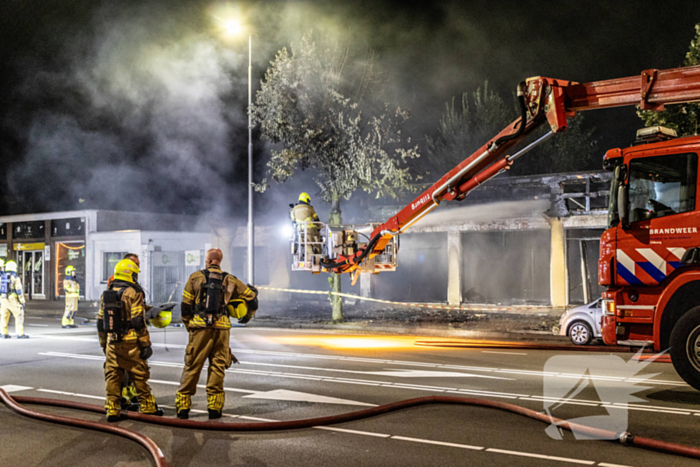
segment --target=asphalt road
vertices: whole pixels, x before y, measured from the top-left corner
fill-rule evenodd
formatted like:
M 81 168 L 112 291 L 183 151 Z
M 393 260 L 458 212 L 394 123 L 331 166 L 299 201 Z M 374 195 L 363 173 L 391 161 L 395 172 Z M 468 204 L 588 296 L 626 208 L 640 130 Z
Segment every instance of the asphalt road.
M 668 363 L 638 363 L 631 353 L 607 354 L 596 353 L 418 347 L 412 343 L 420 338 L 337 334 L 264 328 L 234 328 L 231 344 L 240 363 L 227 370 L 225 421 L 287 420 L 325 416 L 432 394 L 481 398 L 512 403 L 566 419 L 599 416 L 582 422 L 661 440 L 699 446 L 700 394 L 684 384 Z M 545 424 L 517 415 L 480 407 L 435 405 L 409 409 L 364 420 L 325 427 L 281 432 L 229 433 L 176 429 L 126 421 L 118 423 L 153 438 L 172 466 L 206 465 L 287 466 L 374 466 L 440 465 L 539 466 L 576 464 L 606 466 L 694 466 L 697 461 L 596 440 L 578 440 L 566 431 L 560 440 L 551 438 L 558 432 Z M 55 398 L 102 405 L 104 400 L 103 361 L 94 326 L 62 331 L 57 318 L 28 318 L 27 325 L 28 340 L 0 340 L 0 385 L 16 395 Z M 0 404 L 0 465 L 91 466 L 107 465 L 134 466 L 152 465 L 147 451 L 135 443 L 119 437 L 27 419 Z M 169 328 L 166 335 L 158 329 L 151 332 L 155 352 L 150 361 L 152 390 L 170 418 L 174 416 L 174 397 L 180 377 L 187 334 L 184 329 Z M 203 385 L 193 400 L 193 419 L 206 420 L 206 395 Z M 33 407 L 38 410 L 105 422 L 100 415 L 45 407 Z M 638 389 L 636 402 L 628 397 Z

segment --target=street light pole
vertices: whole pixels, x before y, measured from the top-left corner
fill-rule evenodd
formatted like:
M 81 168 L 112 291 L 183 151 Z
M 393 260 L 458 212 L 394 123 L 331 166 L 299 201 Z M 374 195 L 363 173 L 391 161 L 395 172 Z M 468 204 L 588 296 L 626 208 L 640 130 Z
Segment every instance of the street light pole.
M 253 161 L 252 124 L 251 108 L 252 106 L 252 34 L 249 34 L 249 56 L 248 79 L 248 213 L 247 236 L 248 240 L 247 247 L 248 268 L 247 275 L 249 284 L 254 284 L 254 234 L 253 211 Z

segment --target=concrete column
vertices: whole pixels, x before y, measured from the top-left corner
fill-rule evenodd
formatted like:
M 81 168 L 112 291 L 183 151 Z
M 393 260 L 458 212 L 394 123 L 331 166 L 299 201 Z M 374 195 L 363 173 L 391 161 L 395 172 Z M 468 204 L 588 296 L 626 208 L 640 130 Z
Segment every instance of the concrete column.
M 459 306 L 462 300 L 461 291 L 461 265 L 463 257 L 461 237 L 461 232 L 457 230 L 450 230 L 447 233 L 448 275 L 447 300 L 449 305 Z
M 373 298 L 374 289 L 373 278 L 373 273 L 365 273 L 360 275 L 360 294 L 362 297 Z
M 549 221 L 551 226 L 550 269 L 550 285 L 551 303 L 553 307 L 564 307 L 568 305 L 568 277 L 566 263 L 566 245 L 565 232 L 561 218 L 550 218 Z

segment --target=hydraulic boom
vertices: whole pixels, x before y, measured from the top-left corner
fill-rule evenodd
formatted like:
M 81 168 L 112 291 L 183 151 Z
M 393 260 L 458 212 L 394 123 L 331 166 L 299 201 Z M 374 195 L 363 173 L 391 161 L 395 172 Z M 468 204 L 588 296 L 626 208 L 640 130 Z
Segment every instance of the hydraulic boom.
M 356 272 L 363 262 L 381 254 L 394 237 L 404 232 L 444 201 L 461 200 L 471 191 L 481 184 L 508 169 L 514 160 L 552 135 L 566 130 L 568 119 L 580 111 L 613 107 L 639 105 L 642 109 L 661 110 L 667 104 L 700 101 L 700 66 L 663 70 L 646 70 L 639 76 L 580 84 L 575 82 L 541 77 L 533 77 L 520 84 L 517 89 L 521 110 L 521 116 L 488 142 L 464 160 L 390 219 L 374 228 L 366 245 L 349 255 L 339 255 L 334 259 L 322 259 L 320 264 L 326 271 L 339 273 Z M 509 155 L 509 150 L 546 122 L 552 130 L 516 154 Z

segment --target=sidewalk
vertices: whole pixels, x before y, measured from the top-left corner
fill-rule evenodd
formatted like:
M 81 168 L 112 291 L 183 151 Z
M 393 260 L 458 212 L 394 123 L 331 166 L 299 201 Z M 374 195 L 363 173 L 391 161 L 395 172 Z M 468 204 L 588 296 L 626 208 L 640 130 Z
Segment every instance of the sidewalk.
M 555 308 L 544 308 L 536 310 L 523 310 L 516 308 L 504 310 L 502 306 L 497 311 L 441 310 L 435 309 L 365 304 L 344 304 L 345 323 L 332 324 L 330 304 L 322 299 L 317 301 L 274 302 L 263 303 L 255 318 L 248 326 L 253 327 L 322 330 L 344 333 L 371 333 L 433 336 L 438 337 L 462 337 L 492 339 L 496 338 L 535 341 L 569 341 L 565 338 L 553 335 L 551 328 L 557 324 L 563 310 Z M 27 301 L 26 316 L 59 317 L 63 314 L 64 304 L 60 301 Z M 95 321 L 98 309 L 94 302 L 80 302 L 76 317 Z M 174 322 L 179 321 L 179 312 L 173 315 Z

